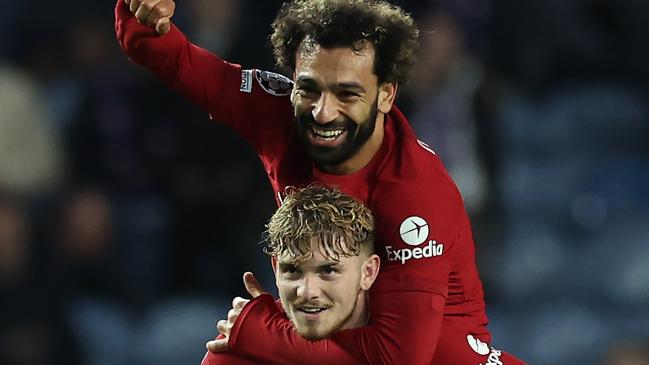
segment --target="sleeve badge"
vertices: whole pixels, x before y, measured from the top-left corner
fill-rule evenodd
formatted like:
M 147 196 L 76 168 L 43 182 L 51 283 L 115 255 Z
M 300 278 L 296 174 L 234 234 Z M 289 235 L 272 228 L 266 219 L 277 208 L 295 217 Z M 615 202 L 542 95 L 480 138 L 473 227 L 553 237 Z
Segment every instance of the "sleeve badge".
M 285 96 L 290 94 L 293 87 L 293 81 L 287 77 L 283 75 L 277 73 L 266 71 L 255 70 L 254 73 L 255 78 L 261 87 L 268 93 L 275 96 Z

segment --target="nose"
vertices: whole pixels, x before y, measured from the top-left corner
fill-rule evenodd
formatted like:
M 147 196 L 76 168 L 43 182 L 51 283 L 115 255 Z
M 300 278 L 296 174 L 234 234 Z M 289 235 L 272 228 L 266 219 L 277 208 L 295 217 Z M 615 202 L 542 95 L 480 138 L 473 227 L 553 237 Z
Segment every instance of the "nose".
M 320 297 L 320 288 L 318 284 L 318 279 L 307 275 L 301 281 L 297 289 L 297 293 L 298 297 L 305 299 L 315 299 Z
M 331 122 L 337 119 L 339 115 L 338 103 L 335 97 L 329 93 L 323 92 L 318 100 L 315 104 L 312 113 L 315 120 L 318 124 L 326 124 Z

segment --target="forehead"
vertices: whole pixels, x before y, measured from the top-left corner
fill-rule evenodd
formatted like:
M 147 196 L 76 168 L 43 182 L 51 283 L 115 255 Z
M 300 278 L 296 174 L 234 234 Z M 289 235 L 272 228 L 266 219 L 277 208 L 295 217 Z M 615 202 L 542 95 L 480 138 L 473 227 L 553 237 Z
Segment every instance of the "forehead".
M 296 256 L 287 254 L 277 257 L 278 264 L 289 264 L 302 267 L 313 267 L 325 264 L 336 264 L 338 263 L 343 264 L 358 257 L 354 255 L 350 256 L 340 253 L 337 258 L 329 257 L 324 253 L 325 249 L 322 245 L 318 237 L 311 237 L 311 245 L 310 249 L 312 253 L 311 257 L 307 259 L 300 259 Z
M 374 70 L 375 48 L 370 42 L 363 42 L 359 50 L 355 50 L 348 47 L 324 48 L 317 44 L 305 41 L 298 48 L 296 55 L 296 80 L 302 78 L 309 78 L 320 82 L 333 83 L 337 83 L 349 81 L 356 81 L 364 84 L 374 82 L 377 80 Z

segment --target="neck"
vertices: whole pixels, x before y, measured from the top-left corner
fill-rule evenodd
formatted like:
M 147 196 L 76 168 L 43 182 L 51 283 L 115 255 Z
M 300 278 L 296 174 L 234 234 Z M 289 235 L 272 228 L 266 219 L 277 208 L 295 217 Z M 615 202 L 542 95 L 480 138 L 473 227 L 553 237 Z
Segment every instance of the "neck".
M 351 174 L 360 170 L 368 164 L 379 150 L 383 141 L 384 133 L 385 114 L 378 113 L 375 128 L 371 137 L 365 142 L 354 156 L 340 164 L 328 166 L 321 166 L 322 170 L 326 171 L 327 173 L 341 175 Z

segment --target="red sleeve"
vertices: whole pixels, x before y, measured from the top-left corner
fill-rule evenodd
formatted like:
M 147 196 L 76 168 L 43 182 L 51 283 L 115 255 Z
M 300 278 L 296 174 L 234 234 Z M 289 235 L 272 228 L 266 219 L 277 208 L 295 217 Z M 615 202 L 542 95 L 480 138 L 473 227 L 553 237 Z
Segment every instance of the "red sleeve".
M 281 144 L 282 133 L 286 133 L 285 124 L 292 122 L 292 111 L 288 94 L 292 86 L 291 81 L 283 76 L 257 70 L 242 70 L 240 65 L 229 63 L 188 41 L 185 35 L 172 23 L 170 31 L 164 35 L 159 35 L 152 29 L 138 23 L 123 0 L 117 0 L 115 11 L 115 27 L 118 43 L 129 59 L 152 72 L 165 83 L 182 95 L 209 113 L 212 118 L 231 127 L 253 146 L 258 153 L 263 153 L 263 141 L 273 140 Z
M 372 306 L 372 312 L 382 312 L 372 324 L 362 328 L 337 332 L 332 338 L 315 341 L 310 341 L 303 338 L 294 331 L 290 322 L 278 309 L 271 297 L 253 301 L 245 307 L 230 335 L 229 345 L 233 353 L 256 359 L 262 363 L 273 362 L 280 364 L 347 365 L 366 364 L 430 364 L 436 346 L 432 335 L 438 336 L 441 323 L 444 304 L 444 298 L 436 294 L 405 290 L 381 294 Z M 404 315 L 403 311 L 408 311 L 408 315 Z
M 214 353 L 210 351 L 206 351 L 206 353 L 201 361 L 201 365 L 258 365 L 258 362 L 252 359 L 237 355 L 230 352 Z M 225 338 L 221 333 L 215 338 L 220 339 Z M 267 365 L 272 365 L 269 361 Z
M 377 251 L 383 250 L 381 271 L 371 291 L 370 302 L 371 321 L 366 327 L 336 333 L 329 339 L 314 341 L 306 341 L 293 332 L 288 320 L 278 314 L 278 310 L 269 303 L 259 302 L 252 305 L 246 316 L 241 316 L 230 336 L 231 348 L 233 352 L 261 360 L 270 360 L 274 358 L 265 356 L 275 348 L 283 350 L 277 353 L 283 363 L 311 363 L 324 364 L 341 363 L 342 355 L 350 355 L 357 359 L 357 363 L 382 364 L 431 364 L 440 334 L 448 289 L 449 273 L 451 269 L 456 241 L 461 240 L 464 212 L 461 198 L 451 181 L 444 177 L 436 177 L 427 180 L 426 186 L 419 189 L 407 183 L 397 182 L 398 186 L 389 186 L 380 192 L 384 206 L 373 207 L 376 216 L 377 211 L 382 219 L 377 219 L 377 241 Z M 405 238 L 409 243 L 404 242 L 401 230 L 403 222 L 410 222 L 409 217 L 418 216 L 426 223 L 426 230 L 420 230 L 424 236 L 418 239 Z M 391 246 L 391 258 L 386 257 L 386 246 Z M 405 233 L 411 228 L 406 224 Z
M 228 352 L 219 353 L 215 353 L 207 351 L 202 361 L 201 360 L 201 365 L 259 365 L 258 361 Z M 276 364 L 266 361 L 265 363 L 269 365 Z
M 200 365 L 258 365 L 258 362 L 253 360 L 227 352 L 223 353 L 214 353 L 207 351 Z
M 245 306 L 231 331 L 229 342 L 230 351 L 238 355 L 247 356 L 256 360 L 260 363 L 295 364 L 329 365 L 334 363 L 338 365 L 356 365 L 364 362 L 361 357 L 355 357 L 342 345 L 340 340 L 332 339 L 317 341 L 310 341 L 298 335 L 294 330 L 289 320 L 279 308 L 271 295 L 263 295 L 252 300 Z

